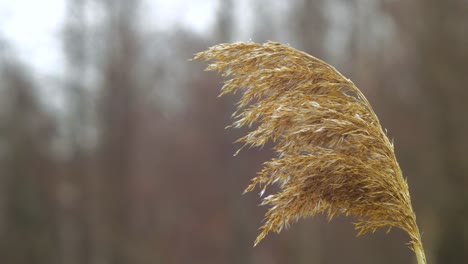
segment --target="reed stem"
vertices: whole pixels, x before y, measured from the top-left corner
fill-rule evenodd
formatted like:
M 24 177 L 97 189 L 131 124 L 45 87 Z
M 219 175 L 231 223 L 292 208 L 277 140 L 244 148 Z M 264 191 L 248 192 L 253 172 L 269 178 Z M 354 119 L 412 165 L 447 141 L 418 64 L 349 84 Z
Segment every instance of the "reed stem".
M 423 245 L 416 245 L 416 243 L 413 247 L 413 249 L 416 255 L 417 261 L 418 264 L 427 264 L 426 259 L 423 247 L 421 246 Z

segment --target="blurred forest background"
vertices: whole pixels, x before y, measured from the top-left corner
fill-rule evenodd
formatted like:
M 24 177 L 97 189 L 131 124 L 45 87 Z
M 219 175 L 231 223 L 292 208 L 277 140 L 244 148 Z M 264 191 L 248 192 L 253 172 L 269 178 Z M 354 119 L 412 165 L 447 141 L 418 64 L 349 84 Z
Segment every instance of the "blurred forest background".
M 31 263 L 57 264 L 236 263 L 415 263 L 414 255 L 405 244 L 409 240 L 401 230 L 393 230 L 388 236 L 384 230 L 356 239 L 351 219 L 340 217 L 328 223 L 323 217 L 304 219 L 279 235 L 271 234 L 256 248 L 252 247 L 266 208 L 257 206 L 261 200 L 254 194 L 240 195 L 264 161 L 274 154 L 269 150 L 246 150 L 236 157 L 231 156 L 241 146 L 231 143 L 246 131 L 226 130 L 236 97 L 217 98 L 222 79 L 214 74 L 203 72 L 204 63 L 187 61 L 195 53 L 217 43 L 251 39 L 256 42 L 271 40 L 287 43 L 327 61 L 356 83 L 367 96 L 395 144 L 398 159 L 409 184 L 429 263 L 468 263 L 468 2 L 464 0 L 374 0 L 334 0 L 248 1 L 218 0 L 212 9 L 215 19 L 204 31 L 194 31 L 189 25 L 178 23 L 158 28 L 142 18 L 149 16 L 146 2 L 119 0 L 67 0 L 63 24 L 57 38 L 65 63 L 57 75 L 43 74 L 21 58 L 7 37 L 0 36 L 0 262 L 12 264 Z M 249 26 L 241 30 L 238 26 L 246 21 Z

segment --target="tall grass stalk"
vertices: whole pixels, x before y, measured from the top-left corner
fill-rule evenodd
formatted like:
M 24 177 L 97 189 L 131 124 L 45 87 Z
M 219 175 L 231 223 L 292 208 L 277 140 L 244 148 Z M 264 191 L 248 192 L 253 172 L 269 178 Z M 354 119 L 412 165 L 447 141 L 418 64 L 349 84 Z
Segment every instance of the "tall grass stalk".
M 278 233 L 284 228 L 304 217 L 324 213 L 331 219 L 338 214 L 353 216 L 358 236 L 381 227 L 399 227 L 409 235 L 411 248 L 415 253 L 419 264 L 426 263 L 425 256 L 415 214 L 412 208 L 408 186 L 396 159 L 392 142 L 390 142 L 369 102 L 353 82 L 342 75 L 333 67 L 319 59 L 288 46 L 273 42 L 261 44 L 247 43 L 219 44 L 195 55 L 194 59 L 212 62 L 206 70 L 216 71 L 226 77 L 232 77 L 223 85 L 221 95 L 242 92 L 232 127 L 238 128 L 246 126 L 252 130 L 238 141 L 246 146 L 261 147 L 269 141 L 273 142 L 277 157 L 265 162 L 263 168 L 244 191 L 249 192 L 258 187 L 262 197 L 268 185 L 277 184 L 280 190 L 263 198 L 262 205 L 269 205 L 261 231 L 255 242 L 255 246 L 271 231 Z

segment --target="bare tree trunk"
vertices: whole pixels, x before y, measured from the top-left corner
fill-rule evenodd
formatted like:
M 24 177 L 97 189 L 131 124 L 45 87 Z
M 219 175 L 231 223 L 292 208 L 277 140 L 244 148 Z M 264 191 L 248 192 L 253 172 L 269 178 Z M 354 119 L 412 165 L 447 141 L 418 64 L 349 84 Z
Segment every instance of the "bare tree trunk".
M 90 252 L 88 258 L 90 264 L 111 264 L 112 250 L 111 246 L 112 244 L 110 235 L 111 231 L 109 220 L 106 216 L 107 209 L 106 211 L 104 204 L 104 198 L 103 193 L 105 193 L 102 174 L 98 173 L 94 164 L 88 164 L 87 168 L 89 169 L 88 174 L 84 176 L 86 177 L 84 188 L 86 191 L 85 205 L 86 211 L 86 217 L 85 219 L 88 233 L 89 247 Z
M 77 211 L 78 193 L 75 184 L 71 182 L 70 175 L 66 172 L 58 173 L 59 180 L 56 189 L 56 199 L 58 204 L 57 209 L 56 217 L 58 225 L 57 227 L 58 239 L 58 247 L 59 245 L 58 255 L 59 263 L 66 264 L 81 264 L 79 251 L 81 239 L 81 233 L 78 228 L 78 222 L 81 219 Z
M 4 169 L 3 162 L 3 156 L 1 152 L 0 155 L 0 237 L 4 237 L 4 234 L 7 228 L 7 219 L 8 215 L 7 212 L 8 194 L 7 175 L 8 175 Z
M 468 261 L 468 252 L 466 248 L 468 241 L 468 235 L 463 231 L 468 221 L 468 196 L 466 190 L 468 183 L 468 169 L 466 165 L 466 152 L 468 145 L 466 137 L 468 130 L 468 122 L 466 98 L 468 98 L 466 86 L 467 81 L 466 72 L 468 61 L 466 50 L 467 44 L 466 31 L 461 30 L 462 25 L 467 25 L 466 11 L 468 7 L 466 1 L 460 0 L 434 1 L 420 1 L 420 5 L 423 25 L 420 29 L 418 50 L 420 54 L 419 74 L 420 82 L 426 96 L 430 116 L 428 120 L 433 124 L 432 129 L 441 172 L 443 181 L 447 183 L 447 190 L 442 194 L 444 202 L 439 201 L 439 213 L 441 229 L 441 235 L 436 253 L 436 260 L 440 263 L 464 263 Z

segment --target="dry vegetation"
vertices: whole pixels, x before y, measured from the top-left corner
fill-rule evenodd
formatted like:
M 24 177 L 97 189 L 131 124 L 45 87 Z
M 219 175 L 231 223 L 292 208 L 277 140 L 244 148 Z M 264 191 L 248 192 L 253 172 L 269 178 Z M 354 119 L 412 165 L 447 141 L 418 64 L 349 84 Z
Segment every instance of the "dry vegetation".
M 381 227 L 397 227 L 407 232 L 419 263 L 425 263 L 425 257 L 415 215 L 412 209 L 408 187 L 396 159 L 393 147 L 366 98 L 356 86 L 330 65 L 308 54 L 275 42 L 268 42 L 263 44 L 249 43 L 219 44 L 195 55 L 195 59 L 213 62 L 206 69 L 216 71 L 226 77 L 231 77 L 222 88 L 221 95 L 240 91 L 242 95 L 235 113 L 233 127 L 247 126 L 253 130 L 238 140 L 246 146 L 261 147 L 271 140 L 278 157 L 265 162 L 263 168 L 245 190 L 250 192 L 259 186 L 262 196 L 269 185 L 276 184 L 280 187 L 278 192 L 263 198 L 262 204 L 269 206 L 265 222 L 254 244 L 259 243 L 270 231 L 279 232 L 302 217 L 313 216 L 318 213 L 326 213 L 329 219 L 340 213 L 355 217 L 355 227 L 360 235 Z

